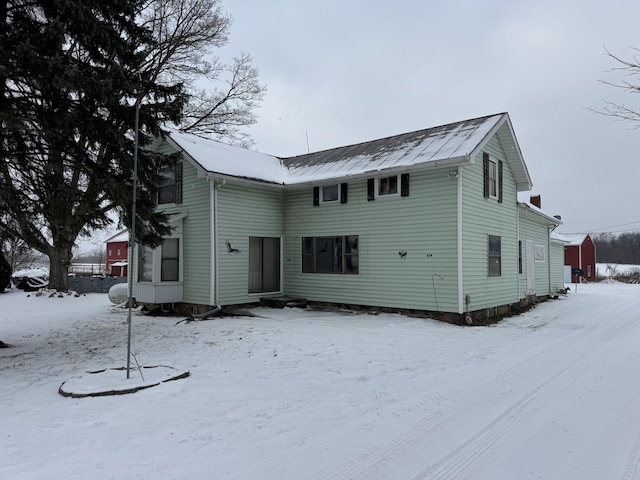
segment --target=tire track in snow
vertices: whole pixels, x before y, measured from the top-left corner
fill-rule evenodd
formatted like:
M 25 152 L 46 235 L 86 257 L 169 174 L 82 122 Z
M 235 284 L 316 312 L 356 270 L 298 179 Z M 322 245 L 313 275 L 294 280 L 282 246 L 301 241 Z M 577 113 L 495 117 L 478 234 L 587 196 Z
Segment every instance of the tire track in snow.
M 479 387 L 472 395 L 467 395 L 465 400 L 461 401 L 442 412 L 429 418 L 383 445 L 353 461 L 341 471 L 330 474 L 323 479 L 328 480 L 351 480 L 359 478 L 376 478 L 375 473 L 377 471 L 394 458 L 399 456 L 414 445 L 451 421 L 455 420 L 459 415 L 467 411 L 478 399 L 495 391 L 497 387 L 520 377 L 529 369 L 532 362 L 537 362 L 564 349 L 566 339 L 564 337 L 555 340 L 549 345 L 535 354 L 526 358 Z
M 452 452 L 414 476 L 411 480 L 437 480 L 456 479 L 457 475 L 472 464 L 493 445 L 533 412 L 544 405 L 545 400 L 550 399 L 577 380 L 576 373 L 605 353 L 627 332 L 626 322 L 617 322 L 616 326 L 609 324 L 607 330 L 613 339 L 600 351 L 589 350 L 579 358 L 534 389 L 529 391 L 481 430 L 471 437 Z M 429 418 L 385 444 L 355 460 L 342 470 L 324 477 L 325 480 L 350 480 L 372 478 L 380 478 L 375 474 L 390 462 L 411 450 L 419 443 L 466 411 L 480 399 L 491 395 L 499 386 L 513 383 L 527 373 L 533 365 L 544 359 L 550 364 L 549 358 L 565 349 L 572 339 L 585 337 L 585 331 L 576 331 L 571 334 L 551 341 L 548 346 L 521 361 L 501 374 L 482 385 L 464 400 L 439 414 Z M 588 337 L 595 338 L 602 335 L 602 331 L 594 329 L 587 333 Z M 618 308 L 607 310 L 607 317 L 614 315 Z M 633 477 L 624 480 L 640 480 Z M 640 459 L 640 444 L 637 455 Z
M 640 432 L 639 432 L 635 442 L 634 447 L 629 457 L 625 471 L 624 476 L 622 480 L 640 480 Z
M 537 410 L 544 407 L 547 401 L 553 398 L 578 380 L 578 373 L 584 370 L 608 352 L 628 331 L 621 321 L 613 330 L 613 337 L 604 347 L 597 351 L 587 350 L 577 359 L 537 387 L 524 395 L 490 423 L 476 434 L 463 443 L 455 450 L 410 479 L 413 480 L 450 480 L 459 478 L 460 474 L 470 466 L 502 438 L 508 434 L 511 430 Z M 591 331 L 591 336 L 596 334 Z

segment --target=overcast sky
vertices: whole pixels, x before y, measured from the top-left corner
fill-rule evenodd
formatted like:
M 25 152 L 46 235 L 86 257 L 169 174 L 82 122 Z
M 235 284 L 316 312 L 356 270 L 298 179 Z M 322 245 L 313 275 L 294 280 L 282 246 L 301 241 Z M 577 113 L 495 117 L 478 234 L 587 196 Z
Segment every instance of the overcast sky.
M 563 217 L 562 232 L 631 231 L 640 230 L 640 163 L 639 159 L 640 129 L 634 131 L 633 125 L 593 113 L 589 108 L 602 108 L 606 99 L 640 109 L 640 97 L 602 84 L 599 80 L 620 81 L 622 74 L 608 71 L 617 65 L 604 52 L 604 48 L 629 59 L 640 46 L 640 0 L 565 1 L 561 0 L 503 1 L 333 0 L 315 1 L 293 0 L 223 0 L 223 7 L 233 18 L 230 40 L 220 56 L 250 53 L 268 91 L 259 113 L 258 123 L 249 129 L 259 151 L 281 157 L 307 153 L 307 139 L 311 151 L 337 147 L 500 112 L 508 112 L 533 182 L 532 194 L 540 194 L 545 212 Z

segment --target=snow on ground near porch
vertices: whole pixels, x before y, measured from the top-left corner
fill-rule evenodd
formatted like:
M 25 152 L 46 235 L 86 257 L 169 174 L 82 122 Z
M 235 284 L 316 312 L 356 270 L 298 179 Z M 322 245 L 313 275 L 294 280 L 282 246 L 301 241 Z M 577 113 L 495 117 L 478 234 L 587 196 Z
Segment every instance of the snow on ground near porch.
M 74 399 L 58 395 L 59 385 L 88 371 L 124 366 L 126 350 L 126 310 L 114 308 L 103 294 L 59 298 L 35 297 L 16 290 L 0 295 L 0 339 L 15 346 L 0 350 L 0 478 L 5 479 L 395 479 L 638 479 L 640 472 L 640 286 L 615 283 L 581 285 L 579 292 L 539 305 L 534 310 L 491 327 L 464 327 L 396 315 L 369 315 L 294 309 L 253 309 L 254 317 L 227 318 L 176 325 L 177 318 L 133 316 L 135 358 L 143 365 L 164 365 L 190 372 L 191 376 L 127 395 Z

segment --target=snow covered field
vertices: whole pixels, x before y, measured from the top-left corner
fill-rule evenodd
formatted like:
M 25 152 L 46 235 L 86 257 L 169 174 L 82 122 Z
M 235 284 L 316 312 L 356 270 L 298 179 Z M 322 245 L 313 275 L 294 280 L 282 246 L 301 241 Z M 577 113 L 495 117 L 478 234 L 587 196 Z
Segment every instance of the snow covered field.
M 57 394 L 60 384 L 85 372 L 124 365 L 126 352 L 126 310 L 113 308 L 104 294 L 59 298 L 34 297 L 17 290 L 0 295 L 0 339 L 15 346 L 0 350 L 0 478 L 5 479 L 368 479 L 563 479 L 640 479 L 640 286 L 612 283 L 580 285 L 579 291 L 491 327 L 464 327 L 395 315 L 368 315 L 293 309 L 253 309 L 254 316 L 175 324 L 180 319 L 134 316 L 134 350 L 142 365 L 166 365 L 189 371 L 192 376 L 127 395 L 73 399 Z

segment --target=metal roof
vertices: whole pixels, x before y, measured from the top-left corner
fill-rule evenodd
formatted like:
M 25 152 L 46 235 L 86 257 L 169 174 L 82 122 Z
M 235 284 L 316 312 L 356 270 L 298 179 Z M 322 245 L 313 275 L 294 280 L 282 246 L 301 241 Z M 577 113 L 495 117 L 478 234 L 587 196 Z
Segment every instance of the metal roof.
M 286 185 L 296 185 L 364 175 L 382 171 L 403 171 L 473 164 L 477 156 L 492 137 L 497 135 L 503 147 L 509 164 L 515 176 L 518 191 L 530 190 L 531 182 L 528 171 L 523 159 L 507 113 L 501 113 L 355 144 L 287 158 L 281 158 L 230 146 L 184 133 L 174 132 L 169 134 L 171 142 L 186 153 L 202 168 L 209 173 Z

